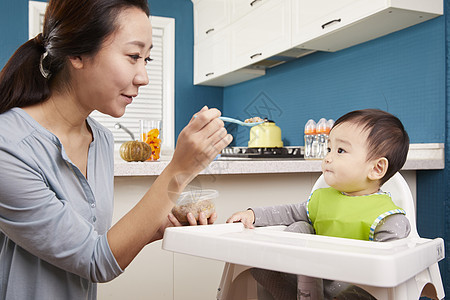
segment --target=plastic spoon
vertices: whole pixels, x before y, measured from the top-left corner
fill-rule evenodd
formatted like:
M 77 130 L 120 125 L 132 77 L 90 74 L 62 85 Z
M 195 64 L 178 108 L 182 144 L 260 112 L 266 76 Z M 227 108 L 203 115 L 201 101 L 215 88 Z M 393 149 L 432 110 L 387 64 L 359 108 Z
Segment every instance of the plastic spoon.
M 233 118 L 220 116 L 219 119 L 224 120 L 222 121 L 234 123 L 242 126 L 246 126 L 251 127 L 264 123 L 264 121 L 259 122 L 247 123 Z

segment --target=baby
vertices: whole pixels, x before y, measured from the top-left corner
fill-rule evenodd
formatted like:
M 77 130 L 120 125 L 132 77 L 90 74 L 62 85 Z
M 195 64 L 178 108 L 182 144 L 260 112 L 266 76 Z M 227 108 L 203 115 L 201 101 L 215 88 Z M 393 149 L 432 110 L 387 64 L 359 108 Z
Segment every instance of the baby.
M 410 231 L 410 225 L 404 211 L 393 203 L 389 194 L 380 190 L 381 185 L 399 171 L 405 163 L 409 147 L 409 137 L 399 119 L 391 114 L 377 109 L 366 109 L 351 112 L 339 118 L 335 123 L 329 134 L 327 154 L 322 163 L 323 176 L 330 188 L 318 189 L 311 194 L 307 202 L 268 207 L 252 208 L 232 215 L 226 222 L 242 222 L 247 229 L 256 226 L 287 225 L 286 231 L 308 233 L 337 237 L 378 241 L 388 241 L 407 237 Z M 252 269 L 251 272 L 257 281 L 276 299 L 352 299 L 348 295 L 358 293 L 357 299 L 375 299 L 368 294 L 351 285 L 323 280 L 323 287 L 321 280 L 298 275 L 296 283 L 291 275 L 268 270 Z

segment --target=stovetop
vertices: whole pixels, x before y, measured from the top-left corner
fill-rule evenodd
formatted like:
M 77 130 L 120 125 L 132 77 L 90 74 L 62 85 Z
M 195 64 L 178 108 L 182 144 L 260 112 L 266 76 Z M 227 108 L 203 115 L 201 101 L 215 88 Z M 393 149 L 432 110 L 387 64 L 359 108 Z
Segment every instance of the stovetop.
M 259 148 L 237 147 L 229 147 L 224 149 L 221 154 L 221 157 L 226 158 L 241 158 L 264 159 L 304 159 L 303 151 L 303 147 L 299 146 L 290 146 L 292 147 L 268 148 Z

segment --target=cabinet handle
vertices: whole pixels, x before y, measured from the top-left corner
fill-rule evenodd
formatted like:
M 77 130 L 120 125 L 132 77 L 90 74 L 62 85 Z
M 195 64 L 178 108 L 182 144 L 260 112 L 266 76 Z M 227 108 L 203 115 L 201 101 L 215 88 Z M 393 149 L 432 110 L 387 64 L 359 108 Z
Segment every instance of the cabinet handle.
M 250 57 L 252 60 L 254 58 L 262 55 L 262 53 L 257 53 L 252 55 Z
M 204 76 L 208 77 L 214 75 L 214 72 L 209 72 L 211 73 L 208 73 Z
M 326 23 L 321 26 L 323 30 L 324 29 L 326 29 L 324 28 L 336 22 L 341 22 L 341 19 L 336 19 L 331 21 L 330 21 Z
M 208 34 L 209 34 L 209 33 L 214 31 L 214 28 L 210 28 L 212 29 L 209 29 L 204 33 Z
M 257 2 L 262 1 L 260 0 L 255 0 L 251 2 L 250 5 L 251 6 L 255 5 Z

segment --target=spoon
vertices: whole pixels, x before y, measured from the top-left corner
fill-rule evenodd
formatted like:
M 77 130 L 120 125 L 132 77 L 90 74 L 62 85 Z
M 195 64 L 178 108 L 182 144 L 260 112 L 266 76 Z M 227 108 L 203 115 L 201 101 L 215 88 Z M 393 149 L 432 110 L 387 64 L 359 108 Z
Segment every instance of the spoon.
M 219 119 L 223 120 L 222 121 L 234 123 L 242 126 L 246 126 L 251 127 L 264 123 L 264 121 L 259 122 L 247 123 L 233 118 L 220 116 Z

